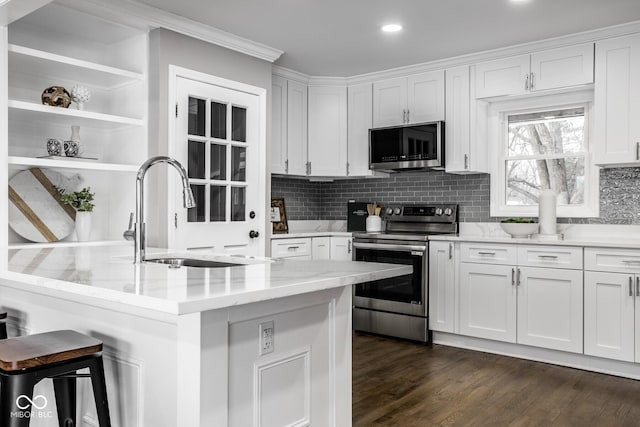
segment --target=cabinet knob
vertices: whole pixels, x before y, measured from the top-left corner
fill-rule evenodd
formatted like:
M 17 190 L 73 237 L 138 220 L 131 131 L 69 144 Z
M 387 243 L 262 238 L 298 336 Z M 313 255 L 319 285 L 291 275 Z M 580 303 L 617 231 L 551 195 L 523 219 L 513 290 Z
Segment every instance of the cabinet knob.
M 259 237 L 259 232 L 254 230 L 251 230 L 249 233 L 249 237 L 252 239 Z
M 254 219 L 256 215 L 255 211 L 250 211 L 249 216 L 252 219 Z

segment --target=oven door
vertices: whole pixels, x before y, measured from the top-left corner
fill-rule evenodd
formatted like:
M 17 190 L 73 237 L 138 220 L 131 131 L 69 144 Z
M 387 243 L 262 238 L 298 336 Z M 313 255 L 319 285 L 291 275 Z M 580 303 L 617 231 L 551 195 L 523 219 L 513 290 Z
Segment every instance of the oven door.
M 413 265 L 413 274 L 361 283 L 354 286 L 354 306 L 364 308 L 420 316 L 427 316 L 427 301 L 426 286 L 428 274 L 427 245 L 368 243 L 354 242 L 354 261 L 361 261 Z

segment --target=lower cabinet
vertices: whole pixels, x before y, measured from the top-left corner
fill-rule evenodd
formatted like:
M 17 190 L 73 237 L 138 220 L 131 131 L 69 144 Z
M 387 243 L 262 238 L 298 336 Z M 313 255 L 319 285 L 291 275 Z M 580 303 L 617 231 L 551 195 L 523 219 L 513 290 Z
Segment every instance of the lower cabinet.
M 429 330 L 454 333 L 455 329 L 455 272 L 454 243 L 434 241 L 429 243 L 429 318 Z
M 317 237 L 293 238 L 280 238 L 271 240 L 271 258 L 290 258 L 300 260 L 352 260 L 352 238 L 347 236 L 315 236 Z
M 524 256 L 517 255 L 518 262 L 540 264 L 543 259 L 550 267 L 537 267 L 495 264 L 494 256 L 504 250 L 509 260 L 516 257 L 515 251 L 519 249 L 520 254 L 528 253 L 526 248 L 518 248 L 514 245 L 493 246 L 487 251 L 465 249 L 463 244 L 462 254 L 483 253 L 487 261 L 460 263 L 459 295 L 459 334 L 578 353 L 583 353 L 583 281 L 581 265 L 581 251 L 553 248 L 549 253 L 539 248 L 532 249 L 538 258 L 532 261 Z M 580 269 L 570 269 L 552 268 L 554 263 L 565 262 L 561 255 L 566 253 L 580 259 Z
M 352 237 L 335 236 L 331 236 L 330 241 L 331 248 L 330 249 L 330 259 L 332 260 L 351 261 L 353 256 L 352 245 Z
M 331 259 L 331 238 L 327 236 L 328 237 L 314 237 L 311 239 L 312 245 L 312 260 L 327 260 Z

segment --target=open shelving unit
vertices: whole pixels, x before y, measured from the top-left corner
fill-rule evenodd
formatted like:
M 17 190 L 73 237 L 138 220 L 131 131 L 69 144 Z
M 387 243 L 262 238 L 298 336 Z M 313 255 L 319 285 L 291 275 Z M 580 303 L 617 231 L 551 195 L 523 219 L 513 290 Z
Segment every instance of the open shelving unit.
M 44 248 L 60 246 L 85 246 L 130 244 L 122 238 L 129 214 L 135 207 L 135 181 L 132 176 L 147 157 L 148 145 L 147 113 L 148 109 L 148 35 L 145 29 L 135 28 L 68 6 L 74 2 L 53 2 L 9 25 L 7 51 L 9 80 L 7 99 L 9 130 L 7 166 L 8 180 L 19 171 L 35 167 L 53 169 L 64 175 L 79 175 L 82 179 L 81 187 L 89 187 L 97 194 L 90 242 L 74 242 L 74 233 L 63 241 L 50 243 L 30 243 L 9 229 L 8 248 Z M 75 85 L 83 85 L 91 91 L 91 98 L 82 111 L 73 102 L 68 109 L 40 104 L 41 93 L 47 86 L 64 86 L 69 91 Z M 70 133 L 70 126 L 80 126 L 82 156 L 96 158 L 92 161 L 79 158 L 47 158 L 46 142 L 50 137 L 65 141 Z

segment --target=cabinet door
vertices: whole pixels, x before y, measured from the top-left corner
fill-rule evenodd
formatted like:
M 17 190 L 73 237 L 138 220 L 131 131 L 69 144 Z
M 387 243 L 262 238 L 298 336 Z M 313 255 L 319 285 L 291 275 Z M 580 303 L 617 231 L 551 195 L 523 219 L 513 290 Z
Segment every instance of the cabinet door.
M 452 333 L 455 332 L 455 285 L 453 243 L 449 242 L 439 242 L 435 241 L 429 243 L 429 329 L 436 331 L 448 332 Z
M 524 94 L 528 91 L 527 79 L 529 75 L 530 67 L 530 55 L 522 55 L 518 56 L 497 60 L 483 62 L 476 64 L 476 98 L 481 98 L 499 96 Z
M 595 82 L 594 103 L 597 107 L 595 113 L 594 159 L 597 164 L 602 165 L 629 164 L 636 165 L 640 163 L 640 121 L 636 119 L 640 114 L 640 34 L 624 37 L 604 40 L 596 43 Z
M 331 239 L 331 250 L 330 257 L 332 260 L 347 261 L 352 261 L 352 238 L 348 237 L 332 236 Z
M 530 87 L 532 91 L 536 91 L 567 87 L 593 83 L 594 79 L 594 46 L 592 42 L 586 44 L 578 45 L 538 52 L 531 55 L 531 68 Z
M 459 328 L 460 334 L 506 342 L 516 342 L 516 290 L 514 281 L 515 267 L 503 265 L 460 263 L 460 277 Z
M 310 163 L 310 176 L 329 176 L 333 177 L 346 176 L 347 164 L 347 88 L 334 86 L 310 86 L 309 90 L 308 105 L 309 116 L 308 131 L 308 159 Z
M 444 70 L 440 70 L 411 76 L 407 77 L 407 121 L 411 124 L 438 121 L 443 121 L 445 117 L 445 75 Z
M 383 127 L 404 124 L 405 114 L 407 107 L 407 78 L 397 78 L 373 83 L 373 127 Z
M 635 299 L 633 295 L 634 276 L 629 274 L 584 271 L 584 354 L 632 362 L 634 358 L 634 311 Z
M 330 260 L 330 251 L 331 247 L 330 242 L 330 237 L 312 237 L 312 260 Z
M 551 268 L 519 267 L 516 275 L 518 280 L 517 285 L 518 292 L 517 313 L 517 343 L 577 353 L 583 353 L 583 287 L 582 270 L 555 269 Z
M 293 238 L 289 239 L 271 239 L 271 258 L 296 258 L 310 260 L 312 256 L 312 244 L 310 238 Z
M 287 173 L 286 163 L 287 161 L 287 80 L 279 76 L 272 76 L 272 120 L 270 162 L 270 173 L 283 174 Z
M 469 171 L 470 131 L 470 82 L 469 67 L 465 66 L 446 70 L 446 119 L 445 128 L 446 152 L 445 159 L 447 172 Z
M 307 134 L 308 124 L 307 120 L 308 116 L 307 103 L 307 86 L 303 84 L 289 80 L 288 82 L 287 101 L 287 145 L 288 173 L 292 175 L 307 175 Z
M 348 167 L 347 172 L 348 176 L 365 176 L 373 174 L 369 168 L 369 130 L 372 126 L 373 106 L 372 84 L 363 84 L 348 87 L 348 111 L 347 115 L 348 121 L 348 153 L 347 157 Z

